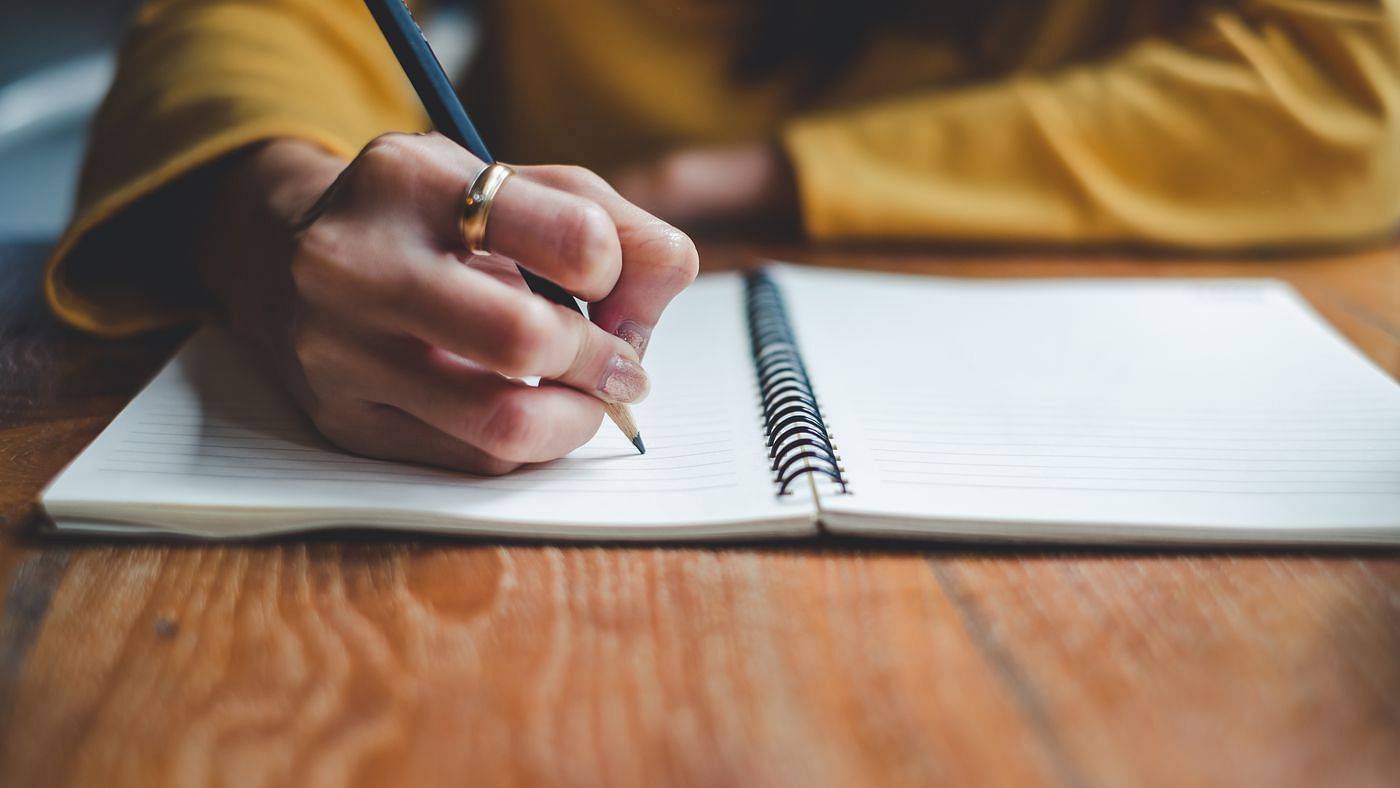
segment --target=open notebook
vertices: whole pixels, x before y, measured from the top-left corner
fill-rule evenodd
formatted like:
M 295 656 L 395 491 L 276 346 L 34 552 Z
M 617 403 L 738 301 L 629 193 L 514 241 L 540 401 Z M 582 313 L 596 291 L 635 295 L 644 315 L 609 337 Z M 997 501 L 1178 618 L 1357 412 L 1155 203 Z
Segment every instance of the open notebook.
M 654 394 L 635 410 L 650 452 L 640 457 L 610 424 L 567 458 L 493 479 L 349 456 L 330 447 L 235 344 L 214 327 L 202 330 L 42 496 L 58 529 L 238 537 L 320 527 L 365 526 L 528 537 L 634 539 L 795 536 L 827 531 L 856 534 L 1117 542 L 1400 542 L 1400 388 L 1341 339 L 1283 283 L 1265 280 L 953 280 L 772 266 L 758 273 L 704 276 L 669 309 L 647 356 Z

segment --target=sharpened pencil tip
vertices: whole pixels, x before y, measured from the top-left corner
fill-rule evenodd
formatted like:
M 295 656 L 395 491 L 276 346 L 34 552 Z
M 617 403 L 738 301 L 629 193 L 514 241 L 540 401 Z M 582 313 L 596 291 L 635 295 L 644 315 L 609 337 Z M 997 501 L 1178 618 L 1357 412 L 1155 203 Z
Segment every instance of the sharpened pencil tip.
M 631 439 L 633 444 L 637 449 L 640 454 L 646 454 L 646 449 L 642 438 L 639 434 Z

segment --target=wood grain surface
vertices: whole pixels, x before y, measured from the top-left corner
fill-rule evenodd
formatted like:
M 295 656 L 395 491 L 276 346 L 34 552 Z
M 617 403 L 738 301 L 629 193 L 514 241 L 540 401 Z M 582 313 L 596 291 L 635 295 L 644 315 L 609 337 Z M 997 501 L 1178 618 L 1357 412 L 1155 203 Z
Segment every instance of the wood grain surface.
M 1400 774 L 1400 555 L 1393 551 L 1321 552 L 1064 551 L 820 540 L 795 545 L 563 546 L 370 535 L 331 535 L 236 545 L 78 540 L 42 536 L 34 501 L 41 487 L 95 435 L 171 353 L 183 330 L 114 343 L 79 336 L 58 326 L 37 299 L 38 247 L 0 252 L 0 749 L 0 786 L 867 785 L 1395 785 Z M 1275 276 L 1289 280 L 1346 336 L 1392 375 L 1400 376 L 1400 247 L 1287 259 L 1221 260 L 1126 257 L 755 247 L 734 243 L 706 247 L 706 266 L 726 268 L 761 254 L 812 262 L 964 276 Z

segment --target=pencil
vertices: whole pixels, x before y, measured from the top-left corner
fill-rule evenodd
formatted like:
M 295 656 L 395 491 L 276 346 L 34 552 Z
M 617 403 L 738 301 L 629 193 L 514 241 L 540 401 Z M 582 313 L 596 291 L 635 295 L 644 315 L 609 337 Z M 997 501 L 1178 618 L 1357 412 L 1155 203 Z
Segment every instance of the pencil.
M 403 0 L 366 0 L 366 4 L 399 63 L 405 72 L 436 128 L 446 136 L 489 165 L 495 161 L 470 119 L 444 70 Z M 583 315 L 579 302 L 560 286 L 517 265 L 528 287 L 533 293 Z M 640 453 L 645 453 L 645 446 L 629 408 L 623 404 L 607 403 L 604 409 Z

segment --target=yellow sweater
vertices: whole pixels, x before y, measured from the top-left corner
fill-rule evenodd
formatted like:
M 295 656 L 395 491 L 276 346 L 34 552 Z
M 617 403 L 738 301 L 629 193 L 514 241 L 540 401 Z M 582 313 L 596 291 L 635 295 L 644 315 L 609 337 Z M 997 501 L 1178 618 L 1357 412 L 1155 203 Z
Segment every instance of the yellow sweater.
M 1138 242 L 1204 248 L 1336 242 L 1379 236 L 1400 220 L 1400 0 L 1244 0 L 1201 5 L 1190 25 L 1167 26 L 1163 20 L 1185 0 L 1054 0 L 1030 39 L 996 56 L 1007 69 L 989 77 L 926 35 L 888 35 L 870 47 L 843 77 L 813 101 L 799 104 L 794 83 L 779 79 L 742 87 L 729 78 L 735 44 L 750 12 L 742 0 L 498 0 L 486 4 L 483 62 L 475 73 L 490 75 L 489 93 L 471 86 L 467 105 L 485 121 L 498 156 L 514 162 L 568 161 L 604 170 L 672 147 L 770 137 L 780 138 L 796 169 L 805 231 L 813 239 L 948 239 L 1029 242 Z M 122 51 L 118 78 L 94 128 L 74 219 L 51 260 L 47 293 L 58 314 L 78 326 L 110 335 L 169 323 L 175 310 L 69 286 L 65 261 L 84 235 L 182 174 L 256 140 L 282 136 L 303 137 L 347 158 L 380 132 L 424 129 L 427 121 L 360 0 L 151 0 L 139 13 Z M 131 248 L 89 250 L 121 280 L 137 282 L 155 270 L 137 243 Z

